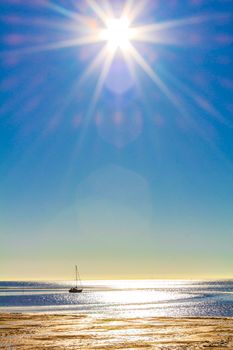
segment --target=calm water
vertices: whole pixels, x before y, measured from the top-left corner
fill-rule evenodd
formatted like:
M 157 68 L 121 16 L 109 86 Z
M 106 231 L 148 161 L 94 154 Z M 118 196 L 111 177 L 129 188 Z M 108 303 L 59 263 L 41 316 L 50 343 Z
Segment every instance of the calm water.
M 68 289 L 72 283 L 56 283 L 52 282 L 48 283 L 36 282 L 0 282 L 0 312 L 38 312 L 61 313 L 85 313 L 92 315 L 103 317 L 117 317 L 172 316 L 224 316 L 233 317 L 233 281 L 149 281 L 93 281 L 83 282 L 84 286 L 84 290 L 82 294 L 69 294 Z

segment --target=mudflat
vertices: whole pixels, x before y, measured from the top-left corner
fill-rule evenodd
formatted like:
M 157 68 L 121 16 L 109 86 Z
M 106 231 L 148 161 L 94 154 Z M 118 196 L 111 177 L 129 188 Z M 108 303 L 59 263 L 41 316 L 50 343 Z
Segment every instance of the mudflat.
M 92 350 L 103 349 L 107 350 L 116 349 L 173 349 L 187 349 L 191 350 L 198 349 L 233 349 L 233 318 L 164 318 L 158 317 L 151 318 L 147 317 L 143 318 L 101 318 L 92 316 L 84 315 L 19 314 L 0 314 L 0 349 L 14 350 L 15 349 L 25 350 L 50 349 L 79 349 Z

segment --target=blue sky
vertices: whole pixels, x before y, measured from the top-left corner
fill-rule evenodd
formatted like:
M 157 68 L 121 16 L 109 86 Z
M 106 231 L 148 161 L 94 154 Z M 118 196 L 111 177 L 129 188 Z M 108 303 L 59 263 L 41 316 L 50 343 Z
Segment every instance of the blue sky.
M 81 36 L 83 25 L 76 21 L 76 14 L 84 16 L 95 24 L 100 22 L 98 17 L 86 2 L 64 1 L 38 1 L 28 4 L 19 0 L 4 0 L 1 4 L 1 58 L 0 155 L 0 218 L 2 279 L 70 278 L 73 264 L 78 263 L 84 278 L 232 278 L 233 211 L 233 121 L 233 85 L 232 52 L 233 32 L 232 21 L 233 1 L 166 1 L 147 1 L 132 25 L 139 26 L 185 19 L 184 23 L 153 35 L 158 35 L 158 42 L 134 42 L 133 45 L 168 89 L 170 94 L 165 93 L 132 58 L 133 77 L 120 52 L 117 52 L 95 103 L 93 97 L 104 63 L 100 65 L 82 82 L 83 73 L 102 49 L 103 43 L 52 49 L 53 44 Z M 113 12 L 118 16 L 125 2 L 116 1 Z

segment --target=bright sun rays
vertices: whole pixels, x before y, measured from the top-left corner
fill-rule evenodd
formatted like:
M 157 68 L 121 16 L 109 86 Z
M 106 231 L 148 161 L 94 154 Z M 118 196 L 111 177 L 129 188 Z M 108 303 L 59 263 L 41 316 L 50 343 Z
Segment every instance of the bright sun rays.
M 182 96 L 186 95 L 199 107 L 205 109 L 220 120 L 222 118 L 213 106 L 207 102 L 200 104 L 203 99 L 195 90 L 189 88 L 176 77 L 172 75 L 170 67 L 160 70 L 159 64 L 155 66 L 154 61 L 145 53 L 149 47 L 155 57 L 157 53 L 156 47 L 184 48 L 186 46 L 198 44 L 198 38 L 196 29 L 206 22 L 221 20 L 221 14 L 204 14 L 183 18 L 177 18 L 166 20 L 148 16 L 147 1 L 127 0 L 119 3 L 106 0 L 99 1 L 95 0 L 86 0 L 84 13 L 78 8 L 71 11 L 62 6 L 49 1 L 43 3 L 48 9 L 61 16 L 59 20 L 52 20 L 46 25 L 59 31 L 60 35 L 44 41 L 46 43 L 27 46 L 23 46 L 12 53 L 20 57 L 25 54 L 34 54 L 42 51 L 67 50 L 83 47 L 87 51 L 94 47 L 92 55 L 77 78 L 70 94 L 73 97 L 79 88 L 89 80 L 92 84 L 92 90 L 89 98 L 87 112 L 87 121 L 93 113 L 105 86 L 112 84 L 112 74 L 111 69 L 118 58 L 124 62 L 129 72 L 129 77 L 135 86 L 140 86 L 138 79 L 140 70 L 153 82 L 159 91 L 179 113 L 182 118 L 187 119 L 187 110 L 182 98 L 177 95 L 178 89 Z M 184 33 L 191 27 L 195 27 L 190 36 L 190 43 Z M 121 77 L 124 81 L 126 85 L 126 77 Z M 17 36 L 12 38 L 17 41 Z
M 139 15 L 143 10 L 143 4 L 145 7 L 145 2 L 136 2 L 128 0 L 123 7 L 120 14 L 116 15 L 111 7 L 109 2 L 103 1 L 101 5 L 94 0 L 88 0 L 87 3 L 94 16 L 87 17 L 68 11 L 61 7 L 50 2 L 47 3 L 47 6 L 76 22 L 77 24 L 76 37 L 71 39 L 55 42 L 45 45 L 22 49 L 22 53 L 30 53 L 42 51 L 63 49 L 77 46 L 88 46 L 99 43 L 103 45 L 99 52 L 85 70 L 79 81 L 80 84 L 86 80 L 100 67 L 100 73 L 93 95 L 92 103 L 90 105 L 92 111 L 101 93 L 113 61 L 116 55 L 120 52 L 131 73 L 135 72 L 134 65 L 138 65 L 144 72 L 170 100 L 174 105 L 178 105 L 172 93 L 139 51 L 135 47 L 134 42 L 149 42 L 154 44 L 158 43 L 166 45 L 173 40 L 173 45 L 175 38 L 169 39 L 163 34 L 163 31 L 178 26 L 189 23 L 189 20 L 179 20 L 160 23 L 152 23 L 135 27 L 134 23 Z M 197 23 L 204 19 L 198 18 L 190 18 L 190 24 Z
M 136 81 L 135 67 L 138 66 L 155 84 L 160 91 L 180 113 L 183 116 L 187 115 L 185 109 L 175 95 L 175 94 L 149 62 L 141 51 L 139 52 L 135 43 L 141 43 L 155 45 L 160 45 L 185 46 L 184 42 L 177 37 L 174 30 L 181 27 L 194 26 L 209 21 L 211 16 L 193 16 L 189 18 L 175 19 L 174 20 L 153 22 L 136 24 L 138 19 L 145 10 L 146 1 L 137 1 L 129 0 L 125 2 L 120 11 L 118 8 L 117 15 L 111 5 L 110 1 L 105 0 L 101 2 L 93 0 L 88 0 L 87 3 L 92 15 L 87 17 L 67 11 L 60 7 L 54 5 L 54 10 L 59 12 L 77 22 L 78 26 L 75 38 L 68 41 L 64 41 L 48 45 L 42 49 L 49 50 L 86 45 L 101 44 L 102 47 L 86 68 L 79 81 L 80 85 L 98 70 L 99 74 L 90 104 L 88 115 L 91 115 L 101 94 L 113 62 L 116 56 L 120 54 L 122 58 L 125 62 L 133 79 Z M 49 3 L 49 6 L 53 7 L 53 3 Z M 39 48 L 34 49 L 39 50 Z
M 109 3 L 104 2 L 105 6 L 103 7 L 93 0 L 89 0 L 88 4 L 95 15 L 96 19 L 94 25 L 88 26 L 88 34 L 78 33 L 78 38 L 70 45 L 89 45 L 95 43 L 102 43 L 103 47 L 87 68 L 80 80 L 82 82 L 90 76 L 97 68 L 101 66 L 101 70 L 90 107 L 92 111 L 101 93 L 113 61 L 116 55 L 120 52 L 128 67 L 130 72 L 134 72 L 134 64 L 138 65 L 144 72 L 170 100 L 173 104 L 177 106 L 176 99 L 165 84 L 164 84 L 156 73 L 140 52 L 135 47 L 134 42 L 146 42 L 167 44 L 167 38 L 164 37 L 164 43 L 162 33 L 164 29 L 181 25 L 179 21 L 159 23 L 153 23 L 142 26 L 135 26 L 134 22 L 142 10 L 143 12 L 142 2 L 138 3 L 128 0 L 122 9 L 121 13 L 116 16 Z M 87 20 L 84 18 L 77 18 L 83 24 Z M 61 44 L 66 46 L 66 42 Z

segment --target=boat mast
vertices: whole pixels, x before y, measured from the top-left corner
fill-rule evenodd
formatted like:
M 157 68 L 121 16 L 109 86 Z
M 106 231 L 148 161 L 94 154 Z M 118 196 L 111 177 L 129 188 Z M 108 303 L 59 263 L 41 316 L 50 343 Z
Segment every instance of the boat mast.
M 76 283 L 76 289 L 77 287 L 78 273 L 77 265 L 75 265 L 75 269 Z
M 81 288 L 82 286 L 82 284 L 79 272 L 78 268 L 77 270 L 78 276 L 78 278 L 79 282 Z

